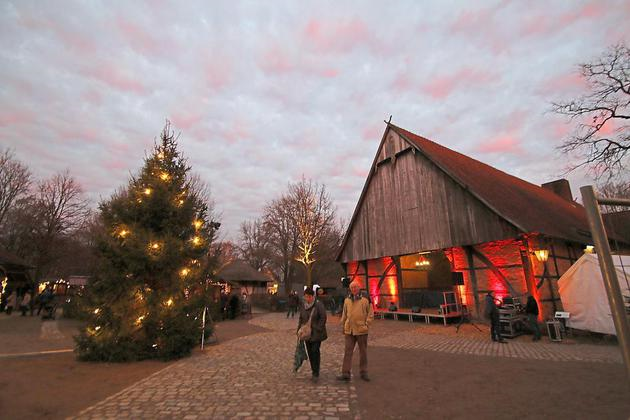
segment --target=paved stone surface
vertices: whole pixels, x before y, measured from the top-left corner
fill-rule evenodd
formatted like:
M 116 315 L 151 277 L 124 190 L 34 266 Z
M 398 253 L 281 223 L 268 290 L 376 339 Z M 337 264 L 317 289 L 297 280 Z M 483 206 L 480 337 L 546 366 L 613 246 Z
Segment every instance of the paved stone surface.
M 175 418 L 198 419 L 216 418 L 271 419 L 339 419 L 358 418 L 357 394 L 354 385 L 336 382 L 334 377 L 339 370 L 343 349 L 343 337 L 339 331 L 338 318 L 332 316 L 329 321 L 329 339 L 322 344 L 322 358 L 321 377 L 317 384 L 311 383 L 308 361 L 295 376 L 292 368 L 297 318 L 288 320 L 283 314 L 268 314 L 253 318 L 250 322 L 270 331 L 240 338 L 208 348 L 204 353 L 182 360 L 80 413 L 76 418 Z M 376 320 L 371 334 L 370 346 L 416 349 L 483 356 L 565 361 L 620 363 L 619 348 L 614 345 L 603 345 L 536 343 L 515 340 L 507 344 L 493 343 L 477 332 L 454 333 L 455 328 Z
M 330 339 L 323 344 L 321 376 L 317 384 L 311 383 L 308 362 L 294 376 L 292 369 L 295 342 L 291 334 L 282 330 L 252 335 L 208 348 L 206 352 L 178 362 L 146 379 L 80 413 L 76 418 L 168 418 L 211 419 L 232 418 L 255 419 L 287 419 L 292 418 L 315 419 L 341 419 L 356 418 L 357 406 L 357 395 L 353 384 L 338 383 L 334 377 L 342 353 L 341 340 Z

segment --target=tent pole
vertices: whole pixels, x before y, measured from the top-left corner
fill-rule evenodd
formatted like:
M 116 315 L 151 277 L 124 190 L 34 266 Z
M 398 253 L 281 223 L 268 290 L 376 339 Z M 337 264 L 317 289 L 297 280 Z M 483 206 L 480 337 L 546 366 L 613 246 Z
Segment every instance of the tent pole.
M 622 296 L 618 280 L 612 258 L 609 244 L 604 227 L 603 220 L 599 208 L 599 203 L 612 200 L 599 200 L 594 191 L 593 186 L 585 186 L 580 188 L 581 193 L 589 225 L 597 252 L 601 271 L 608 298 L 609 303 L 621 350 L 626 369 L 627 378 L 630 382 L 630 329 L 626 315 Z M 623 200 L 630 202 L 630 200 Z

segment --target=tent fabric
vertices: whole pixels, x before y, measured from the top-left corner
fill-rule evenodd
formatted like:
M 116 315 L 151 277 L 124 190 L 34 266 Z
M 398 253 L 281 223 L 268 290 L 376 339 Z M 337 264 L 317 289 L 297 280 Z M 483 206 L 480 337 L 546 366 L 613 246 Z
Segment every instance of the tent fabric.
M 600 269 L 597 254 L 583 254 L 561 277 L 558 282 L 559 292 L 564 310 L 570 313 L 569 326 L 577 329 L 607 334 L 616 335 L 614 324 Z M 612 255 L 615 266 L 620 287 L 623 296 L 630 297 L 630 256 Z

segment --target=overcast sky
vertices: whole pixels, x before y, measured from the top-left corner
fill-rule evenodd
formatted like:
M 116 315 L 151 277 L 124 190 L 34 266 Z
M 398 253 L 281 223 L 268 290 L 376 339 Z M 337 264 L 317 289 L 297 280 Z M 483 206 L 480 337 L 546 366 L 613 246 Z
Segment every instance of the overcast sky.
M 240 222 L 261 216 L 262 206 L 303 175 L 327 185 L 341 217 L 350 218 L 390 114 L 395 124 L 538 185 L 561 176 L 567 160 L 554 149 L 572 126 L 548 112 L 550 100 L 573 97 L 585 87 L 576 72 L 577 64 L 598 57 L 610 45 L 630 38 L 630 1 L 391 1 L 333 2 L 278 1 L 240 2 L 147 0 L 134 2 L 88 1 L 0 1 L 0 146 L 8 147 L 42 179 L 68 167 L 94 203 L 106 198 L 142 166 L 144 156 L 168 118 L 180 134 L 180 147 L 195 171 L 210 184 L 225 238 L 236 239 Z M 574 196 L 579 196 L 579 186 L 593 182 L 582 172 L 569 175 Z

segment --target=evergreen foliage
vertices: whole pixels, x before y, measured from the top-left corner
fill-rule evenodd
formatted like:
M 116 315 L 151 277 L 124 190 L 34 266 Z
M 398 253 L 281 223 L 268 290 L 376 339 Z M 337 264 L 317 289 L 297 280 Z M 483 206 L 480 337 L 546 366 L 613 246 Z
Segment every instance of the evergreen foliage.
M 209 208 L 190 173 L 190 168 L 177 149 L 177 139 L 167 123 L 151 154 L 147 157 L 139 174 L 131 179 L 128 186 L 100 205 L 101 228 L 94 240 L 99 258 L 99 270 L 88 285 L 84 304 L 90 316 L 86 326 L 76 338 L 76 351 L 80 360 L 101 361 L 128 361 L 156 358 L 167 360 L 187 356 L 201 337 L 201 314 L 209 299 L 207 276 L 214 264 L 214 259 L 209 257 L 209 251 L 217 224 L 209 218 Z

